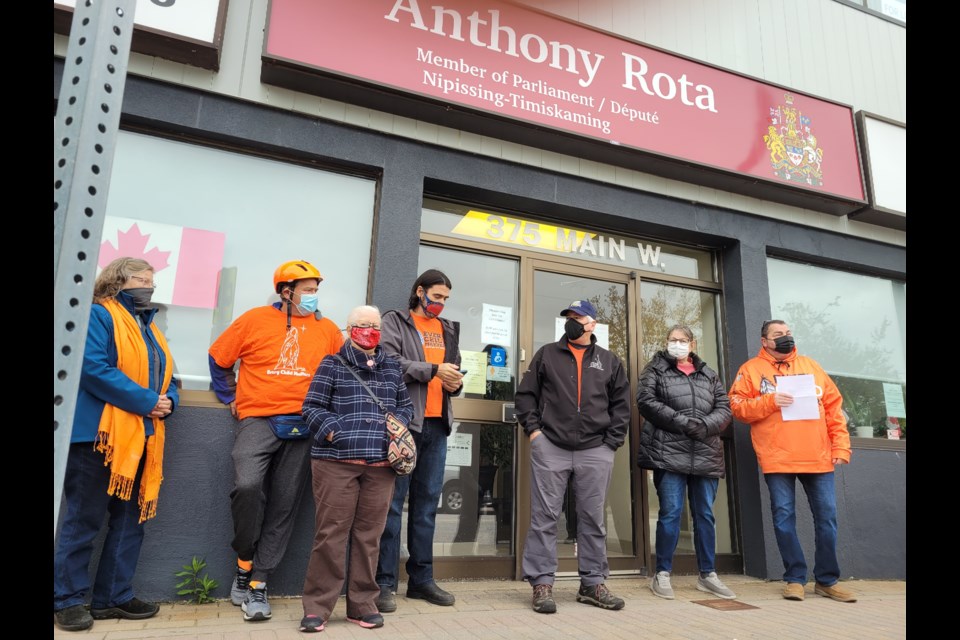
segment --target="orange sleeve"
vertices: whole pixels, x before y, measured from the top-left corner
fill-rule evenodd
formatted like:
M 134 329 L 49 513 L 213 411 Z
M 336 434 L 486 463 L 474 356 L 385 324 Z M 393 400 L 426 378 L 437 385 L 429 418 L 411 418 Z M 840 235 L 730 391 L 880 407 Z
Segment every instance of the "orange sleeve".
M 749 424 L 762 420 L 778 410 L 774 398 L 774 394 L 760 394 L 756 381 L 756 373 L 748 362 L 741 366 L 729 391 L 730 405 L 733 415 L 738 421 Z

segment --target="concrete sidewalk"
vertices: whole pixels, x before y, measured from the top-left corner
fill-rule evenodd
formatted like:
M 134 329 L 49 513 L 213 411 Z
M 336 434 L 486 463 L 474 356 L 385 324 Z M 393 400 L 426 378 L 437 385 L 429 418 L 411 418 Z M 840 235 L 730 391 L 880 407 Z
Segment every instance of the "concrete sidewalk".
M 445 581 L 440 584 L 458 597 L 454 607 L 438 607 L 419 600 L 407 600 L 401 585 L 397 612 L 385 615 L 386 624 L 382 629 L 366 630 L 345 620 L 345 603 L 342 597 L 322 634 L 304 634 L 297 631 L 302 613 L 300 598 L 271 598 L 272 620 L 255 623 L 243 622 L 241 611 L 227 600 L 205 605 L 163 604 L 157 617 L 143 621 L 98 620 L 89 631 L 73 633 L 55 630 L 56 639 L 107 640 L 186 639 L 195 640 L 290 640 L 316 637 L 321 640 L 344 639 L 498 639 L 597 639 L 766 640 L 906 639 L 906 582 L 849 580 L 843 583 L 860 597 L 857 603 L 840 603 L 814 594 L 812 584 L 807 585 L 805 602 L 787 601 L 779 595 L 783 584 L 727 574 L 721 579 L 739 595 L 736 601 L 717 600 L 696 589 L 696 576 L 675 576 L 672 581 L 677 600 L 669 601 L 654 596 L 648 586 L 650 580 L 637 577 L 610 578 L 607 585 L 627 603 L 622 611 L 606 611 L 574 601 L 579 584 L 575 578 L 559 580 L 553 588 L 559 611 L 553 615 L 537 614 L 531 610 L 532 588 L 519 581 Z M 757 607 L 743 610 L 717 610 L 697 602 L 740 603 Z

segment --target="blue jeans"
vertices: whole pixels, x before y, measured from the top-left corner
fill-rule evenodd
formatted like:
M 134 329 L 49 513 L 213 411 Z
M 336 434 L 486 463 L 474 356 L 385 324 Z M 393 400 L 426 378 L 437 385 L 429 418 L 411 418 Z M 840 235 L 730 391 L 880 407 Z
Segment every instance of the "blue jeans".
M 404 501 L 409 493 L 407 532 L 407 546 L 409 557 L 406 563 L 408 586 L 418 587 L 433 581 L 433 542 L 437 509 L 441 495 L 447 448 L 447 431 L 443 420 L 435 418 L 426 418 L 421 432 L 412 431 L 417 449 L 417 465 L 410 475 L 397 477 L 394 494 L 384 531 L 381 537 L 379 558 L 376 579 L 378 585 L 396 590 L 398 583 L 401 521 Z
M 818 583 L 828 586 L 834 585 L 841 578 L 836 550 L 837 538 L 837 522 L 834 472 L 805 474 L 779 473 L 764 474 L 769 491 L 774 528 L 778 546 L 784 566 L 783 580 L 789 583 L 807 584 L 807 566 L 796 528 L 796 480 L 800 481 L 806 494 L 814 520 L 815 538 L 815 554 L 814 577 Z
M 672 560 L 679 539 L 681 515 L 686 492 L 689 501 L 693 524 L 694 546 L 699 572 L 704 575 L 715 571 L 715 522 L 713 506 L 718 490 L 719 479 L 715 478 L 671 472 L 657 469 L 652 473 L 660 504 L 656 532 L 656 570 L 670 572 L 672 567 Z
M 93 550 L 93 543 L 103 524 L 105 515 L 109 513 L 108 528 L 99 561 L 92 593 L 92 608 L 103 609 L 126 603 L 134 597 L 132 582 L 138 560 L 144 533 L 143 525 L 138 523 L 140 512 L 138 498 L 143 466 L 142 458 L 129 501 L 107 495 L 110 467 L 104 465 L 104 454 L 95 451 L 92 443 L 72 443 L 69 451 L 63 491 L 66 501 L 54 562 L 54 611 L 85 603 L 90 589 L 89 566 Z

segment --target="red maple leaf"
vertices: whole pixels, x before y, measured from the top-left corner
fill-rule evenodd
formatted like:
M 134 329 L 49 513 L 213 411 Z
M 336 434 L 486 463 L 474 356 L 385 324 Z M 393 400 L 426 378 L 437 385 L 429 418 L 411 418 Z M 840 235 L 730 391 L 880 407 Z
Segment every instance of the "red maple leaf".
M 144 251 L 150 235 L 141 233 L 136 223 L 126 232 L 118 232 L 118 240 L 116 249 L 110 240 L 104 240 L 101 244 L 98 261 L 98 265 L 102 268 L 106 266 L 116 258 L 123 257 L 141 258 L 151 264 L 157 273 L 169 266 L 168 259 L 171 252 L 153 248 L 148 251 Z

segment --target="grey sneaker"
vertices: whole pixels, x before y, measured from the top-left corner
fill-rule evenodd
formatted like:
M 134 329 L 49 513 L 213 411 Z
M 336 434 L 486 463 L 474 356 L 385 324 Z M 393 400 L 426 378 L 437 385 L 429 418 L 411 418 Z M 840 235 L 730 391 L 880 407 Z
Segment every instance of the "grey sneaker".
M 241 606 L 247 596 L 249 589 L 249 585 L 250 577 L 252 572 L 243 570 L 238 567 L 234 580 L 231 587 L 230 596 L 232 604 L 236 606 Z
M 697 583 L 697 589 L 701 591 L 713 594 L 722 599 L 735 599 L 737 595 L 724 585 L 715 572 L 711 572 L 705 577 L 699 577 Z
M 552 585 L 548 584 L 539 584 L 533 586 L 533 595 L 532 606 L 534 611 L 540 613 L 554 613 L 558 610 L 552 594 Z
M 243 617 L 245 621 L 262 621 L 272 618 L 272 613 L 271 608 L 267 599 L 267 591 L 265 585 L 258 585 L 258 588 L 250 588 L 247 593 L 247 597 L 242 604 Z
M 390 587 L 380 585 L 380 594 L 376 602 L 376 605 L 380 613 L 391 613 L 397 610 L 396 592 Z
M 670 577 L 670 573 L 665 571 L 660 571 L 655 574 L 651 581 L 650 587 L 653 593 L 657 596 L 666 599 L 671 600 L 675 598 L 674 592 L 671 585 Z
M 613 595 L 605 584 L 601 584 L 589 586 L 585 585 L 581 585 L 576 597 L 577 602 L 593 605 L 604 609 L 615 610 L 622 609 L 625 605 L 624 600 Z

